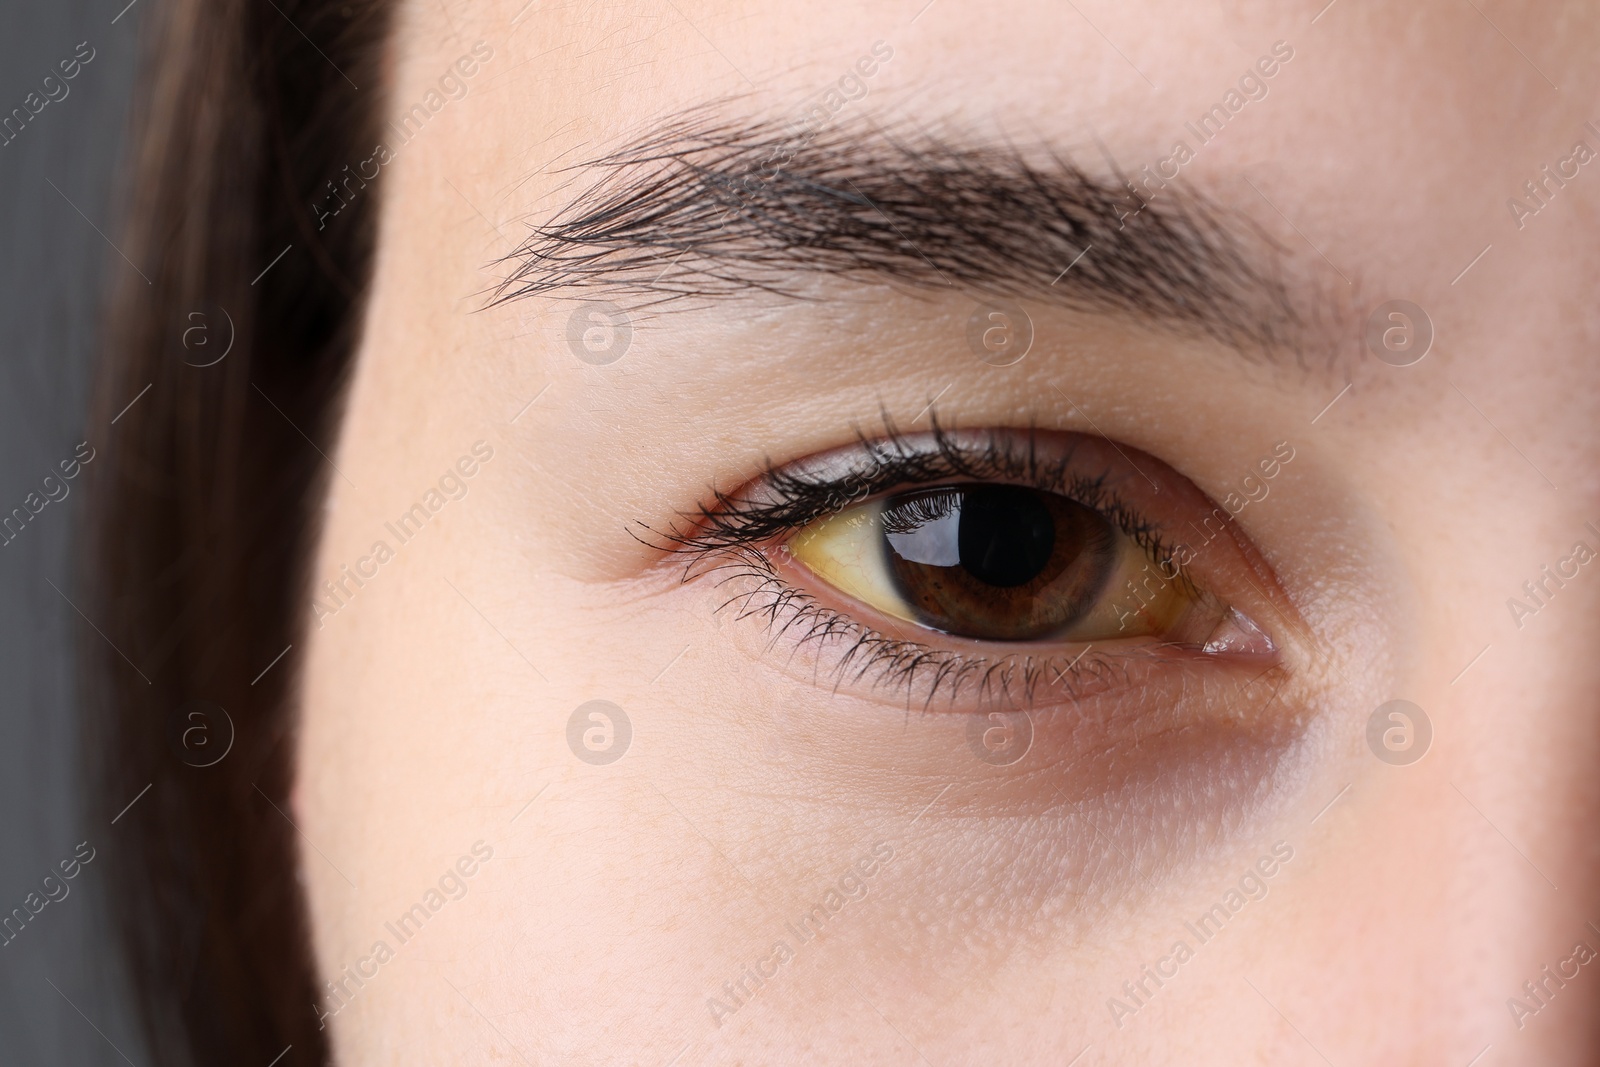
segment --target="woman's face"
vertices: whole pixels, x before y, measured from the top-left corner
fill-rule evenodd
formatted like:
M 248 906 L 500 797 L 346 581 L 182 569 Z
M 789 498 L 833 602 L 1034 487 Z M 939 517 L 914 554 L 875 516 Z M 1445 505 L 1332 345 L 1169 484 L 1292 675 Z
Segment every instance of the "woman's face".
M 340 173 L 318 219 L 383 186 L 376 272 L 311 574 L 296 810 L 327 1024 L 346 1063 L 1592 1063 L 1600 972 L 1596 863 L 1600 593 L 1595 279 L 1600 268 L 1597 14 L 1579 4 L 849 2 L 562 5 L 449 0 L 401 5 L 384 143 Z

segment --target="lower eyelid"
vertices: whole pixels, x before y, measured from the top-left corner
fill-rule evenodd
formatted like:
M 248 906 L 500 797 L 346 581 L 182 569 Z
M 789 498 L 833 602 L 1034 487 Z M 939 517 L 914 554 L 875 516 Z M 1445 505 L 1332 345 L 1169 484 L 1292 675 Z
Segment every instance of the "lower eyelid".
M 873 624 L 795 580 L 805 566 L 780 551 L 745 560 L 719 579 L 719 605 L 739 619 L 759 622 L 749 629 L 765 631 L 747 648 L 752 654 L 792 669 L 807 682 L 835 692 L 849 691 L 898 706 L 949 712 L 979 712 L 994 708 L 1044 707 L 1076 703 L 1104 695 L 1116 687 L 1130 692 L 1160 672 L 1191 672 L 1204 667 L 1266 669 L 1274 660 L 1254 655 L 1219 655 L 1154 639 L 1123 639 L 1112 642 L 1018 642 L 1006 645 L 954 637 L 888 618 Z
M 1177 736 L 1211 722 L 1226 730 L 1291 730 L 1294 714 L 1240 718 L 1245 707 L 1268 706 L 1291 673 L 1282 664 L 1243 657 L 1214 657 L 1153 642 L 1115 651 L 1088 644 L 1045 656 L 963 657 L 960 651 L 931 643 L 904 641 L 840 615 L 830 607 L 795 598 L 791 590 L 770 588 L 761 599 L 742 606 L 766 625 L 724 628 L 737 647 L 754 661 L 792 680 L 783 702 L 791 709 L 814 705 L 856 719 L 873 707 L 895 718 L 911 712 L 983 721 L 987 714 L 1027 715 L 1038 734 L 1042 759 L 1080 759 L 1092 752 L 1132 749 L 1160 734 Z M 871 663 L 861 653 L 863 637 L 882 643 Z M 1037 770 L 1036 761 L 1016 769 Z M 807 622 L 805 612 L 820 613 Z

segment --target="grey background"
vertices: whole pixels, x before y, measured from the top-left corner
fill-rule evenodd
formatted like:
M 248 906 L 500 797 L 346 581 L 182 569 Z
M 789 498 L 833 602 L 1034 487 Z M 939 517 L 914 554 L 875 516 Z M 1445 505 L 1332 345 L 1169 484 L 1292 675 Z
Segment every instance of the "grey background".
M 84 439 L 103 451 L 104 434 L 84 428 L 88 381 L 105 284 L 128 266 L 107 241 L 116 239 L 125 123 L 136 64 L 141 16 L 153 0 L 139 0 L 115 21 L 128 0 L 0 0 L 0 115 L 8 114 L 83 41 L 97 54 L 71 83 L 68 96 L 46 106 L 0 154 L 0 514 L 7 514 Z M 110 812 L 86 810 L 81 788 L 74 646 L 96 637 L 62 596 L 77 600 L 70 563 L 84 509 L 76 487 L 63 501 L 47 505 L 0 554 L 0 913 L 10 913 L 81 840 L 97 846 L 115 833 Z M 0 954 L 0 1064 L 148 1065 L 107 932 L 103 909 L 109 890 L 103 866 L 92 861 L 72 883 L 68 897 L 46 906 Z

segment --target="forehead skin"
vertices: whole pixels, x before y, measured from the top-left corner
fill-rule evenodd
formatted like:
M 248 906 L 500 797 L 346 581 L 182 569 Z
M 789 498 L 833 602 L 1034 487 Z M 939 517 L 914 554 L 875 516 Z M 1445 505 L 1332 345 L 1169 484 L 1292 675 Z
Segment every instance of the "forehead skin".
M 1591 568 L 1532 602 L 1523 584 L 1600 536 L 1595 297 L 1600 169 L 1545 180 L 1580 140 L 1600 149 L 1596 13 L 1585 4 L 1030 3 L 526 4 L 524 0 L 421 0 L 401 7 L 389 111 L 397 124 L 419 102 L 429 117 L 385 164 L 377 271 L 312 575 L 319 588 L 385 541 L 393 551 L 337 610 L 309 620 L 295 812 L 322 976 L 367 975 L 330 1025 L 341 1063 L 1021 1062 L 1076 1063 L 1427 1063 L 1593 1063 L 1595 967 L 1569 977 L 1577 941 L 1595 948 L 1599 573 Z M 1286 476 L 1239 520 L 1299 617 L 1281 710 L 1295 743 L 1235 754 L 1243 800 L 1208 800 L 1189 776 L 1146 806 L 1054 805 L 957 765 L 961 723 L 868 708 L 798 670 L 632 535 L 780 463 L 851 443 L 856 427 L 915 422 L 937 395 L 939 417 L 971 427 L 1038 425 L 1101 434 L 1162 459 L 1218 500 L 1279 440 L 1297 450 Z M 1288 250 L 1284 270 L 1346 330 L 1334 357 L 1251 365 L 1217 346 L 1082 312 L 1039 310 L 1035 351 L 1010 374 L 974 362 L 963 338 L 970 296 L 805 277 L 817 300 L 727 298 L 638 318 L 627 356 L 601 368 L 574 359 L 565 334 L 575 297 L 557 292 L 485 308 L 511 253 L 594 180 L 579 164 L 712 100 L 753 119 L 794 114 L 882 42 L 892 50 L 838 120 L 1057 150 L 1089 169 L 1155 163 L 1280 40 L 1294 53 L 1174 179 L 1263 228 Z M 706 1007 L 880 840 L 895 850 L 824 938 L 805 944 L 729 1019 Z M 1268 886 L 1127 1018 L 1107 1008 L 1278 841 L 1294 849 Z M 1371 358 L 1359 332 L 1371 307 L 1397 297 L 1426 308 L 1436 339 L 1425 360 L 1400 369 Z M 1435 733 L 1426 758 L 1403 768 L 1374 760 L 1364 733 L 1373 708 L 1395 697 L 1423 706 Z M 627 709 L 632 747 L 609 767 L 575 760 L 566 729 L 574 708 L 599 697 Z M 401 538 L 392 526 L 431 490 L 438 500 L 420 533 Z M 1092 793 L 1110 773 L 1092 761 L 1067 788 Z M 392 925 L 420 901 L 428 917 L 403 940 Z M 473 875 L 440 878 L 482 841 Z M 474 73 L 440 83 L 482 41 Z

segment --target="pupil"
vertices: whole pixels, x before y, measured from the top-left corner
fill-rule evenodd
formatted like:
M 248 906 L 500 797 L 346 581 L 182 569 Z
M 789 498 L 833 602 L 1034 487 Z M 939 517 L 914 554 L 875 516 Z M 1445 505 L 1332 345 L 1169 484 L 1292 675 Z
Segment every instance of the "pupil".
M 992 485 L 963 490 L 957 539 L 960 565 L 975 578 L 991 586 L 1005 588 L 1023 585 L 1037 577 L 1050 562 L 1055 546 L 1055 524 L 1051 512 L 1038 493 L 1025 487 L 1006 485 Z

